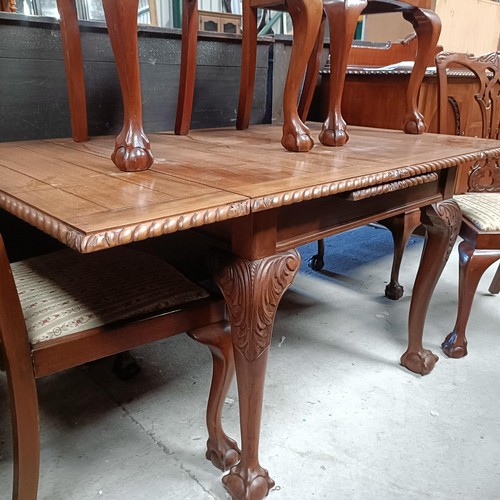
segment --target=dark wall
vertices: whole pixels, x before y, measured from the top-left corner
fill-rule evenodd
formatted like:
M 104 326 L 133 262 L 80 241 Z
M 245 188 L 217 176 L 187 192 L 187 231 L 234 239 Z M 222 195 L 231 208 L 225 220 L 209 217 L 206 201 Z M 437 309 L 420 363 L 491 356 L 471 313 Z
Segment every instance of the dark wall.
M 0 18 L 0 141 L 67 137 L 71 135 L 64 66 L 59 23 L 50 18 L 31 19 L 24 16 L 1 13 Z M 199 36 L 192 128 L 230 126 L 235 123 L 238 100 L 241 58 L 241 36 Z M 139 51 L 143 105 L 144 129 L 148 132 L 173 129 L 176 110 L 181 44 L 179 31 L 142 26 L 139 32 Z M 81 22 L 81 35 L 85 74 L 89 128 L 90 135 L 116 134 L 119 130 L 123 115 L 120 89 L 109 39 L 104 24 Z M 252 123 L 270 122 L 271 108 L 268 81 L 270 77 L 268 62 L 271 39 L 260 41 L 258 48 L 256 81 L 253 104 Z

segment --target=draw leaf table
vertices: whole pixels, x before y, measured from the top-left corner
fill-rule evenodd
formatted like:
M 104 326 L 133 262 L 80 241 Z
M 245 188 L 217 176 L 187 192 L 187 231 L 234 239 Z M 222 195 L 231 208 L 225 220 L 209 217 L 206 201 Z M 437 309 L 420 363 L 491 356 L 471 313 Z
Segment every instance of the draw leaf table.
M 460 228 L 461 214 L 451 198 L 457 168 L 488 161 L 499 163 L 500 141 L 431 134 L 407 135 L 399 131 L 352 127 L 351 139 L 343 148 L 316 148 L 307 155 L 286 152 L 280 145 L 281 127 L 261 124 L 246 131 L 223 129 L 193 131 L 188 137 L 165 133 L 150 135 L 158 158 L 150 170 L 142 172 L 119 172 L 107 158 L 114 139 L 98 138 L 79 144 L 67 139 L 0 144 L 0 207 L 42 230 L 80 253 L 92 252 L 182 230 L 195 229 L 211 239 L 221 250 L 210 259 L 213 275 L 225 297 L 232 328 L 239 396 L 242 449 L 241 461 L 222 480 L 234 499 L 257 499 L 265 497 L 274 483 L 260 464 L 258 454 L 264 380 L 274 318 L 280 298 L 292 282 L 301 262 L 296 246 L 417 208 L 428 234 L 409 309 L 409 343 L 400 363 L 416 373 L 427 374 L 433 369 L 437 356 L 422 347 L 422 338 L 425 316 L 433 290 Z M 311 127 L 319 132 L 319 124 Z

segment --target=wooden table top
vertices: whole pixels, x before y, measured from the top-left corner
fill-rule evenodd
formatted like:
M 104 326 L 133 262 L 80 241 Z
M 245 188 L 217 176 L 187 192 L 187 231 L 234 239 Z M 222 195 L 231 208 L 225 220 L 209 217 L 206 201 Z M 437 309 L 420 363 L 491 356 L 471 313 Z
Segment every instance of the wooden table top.
M 92 138 L 88 143 L 75 143 L 70 139 L 0 143 L 0 207 L 42 230 L 80 252 L 88 252 L 247 215 L 254 212 L 424 174 L 480 158 L 484 151 L 500 149 L 500 141 L 430 134 L 417 136 L 407 135 L 399 131 L 351 127 L 349 143 L 339 148 L 327 148 L 319 144 L 308 153 L 290 153 L 280 146 L 281 126 L 259 125 L 244 131 L 221 129 L 192 131 L 188 136 L 177 136 L 172 133 L 150 134 L 155 163 L 150 171 L 126 173 L 118 171 L 108 157 L 113 147 L 113 137 Z M 319 125 L 311 124 L 311 128 L 317 136 Z

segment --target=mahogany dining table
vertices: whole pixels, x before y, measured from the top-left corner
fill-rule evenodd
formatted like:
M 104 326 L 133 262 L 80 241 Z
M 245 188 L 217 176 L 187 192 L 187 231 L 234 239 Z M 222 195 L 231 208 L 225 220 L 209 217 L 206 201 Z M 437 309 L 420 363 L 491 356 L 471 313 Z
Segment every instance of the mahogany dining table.
M 87 143 L 76 143 L 69 139 L 0 143 L 0 207 L 83 254 L 184 230 L 200 232 L 218 248 L 210 258 L 211 271 L 225 298 L 232 331 L 239 396 L 241 433 L 241 460 L 222 480 L 234 499 L 260 499 L 267 495 L 274 482 L 259 462 L 258 451 L 265 375 L 273 324 L 278 303 L 299 269 L 300 259 L 297 246 L 411 210 L 419 210 L 427 235 L 409 309 L 408 347 L 400 362 L 411 371 L 422 374 L 430 373 L 438 358 L 422 346 L 424 321 L 432 293 L 457 236 L 462 216 L 451 198 L 457 169 L 488 161 L 499 163 L 500 141 L 432 134 L 408 135 L 400 131 L 352 127 L 350 141 L 341 148 L 315 147 L 308 155 L 287 152 L 280 146 L 281 126 L 259 124 L 246 131 L 219 129 L 193 131 L 189 136 L 177 136 L 172 133 L 150 134 L 157 158 L 149 171 L 120 173 L 108 158 L 114 142 L 112 137 L 93 138 Z M 320 124 L 311 124 L 312 131 L 320 131 Z

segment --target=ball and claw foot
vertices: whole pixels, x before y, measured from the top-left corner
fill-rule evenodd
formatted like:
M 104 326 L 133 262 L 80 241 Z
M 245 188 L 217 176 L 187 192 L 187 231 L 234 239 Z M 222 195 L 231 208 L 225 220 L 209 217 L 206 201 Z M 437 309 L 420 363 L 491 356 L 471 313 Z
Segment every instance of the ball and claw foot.
M 323 145 L 331 147 L 336 147 L 345 145 L 349 141 L 349 136 L 345 128 L 343 129 L 339 129 L 335 130 L 329 129 L 323 129 L 319 136 L 319 140 Z
M 148 139 L 142 130 L 137 128 L 130 124 L 123 129 L 116 139 L 114 151 L 111 156 L 113 163 L 122 171 L 132 172 L 137 171 L 143 171 L 149 169 L 155 160 L 150 150 L 150 144 Z
M 419 352 L 411 351 L 406 351 L 401 358 L 400 364 L 405 367 L 409 370 L 413 372 L 421 375 L 425 375 L 430 373 L 433 369 L 435 365 L 439 358 L 429 350 L 425 349 Z
M 281 141 L 282 146 L 287 150 L 293 152 L 308 152 L 313 148 L 314 142 L 311 137 L 309 129 L 304 125 L 296 125 L 296 127 L 288 126 L 283 126 L 283 133 Z
M 238 463 L 240 459 L 241 452 L 236 442 L 227 436 L 224 436 L 224 439 L 213 442 L 209 439 L 207 442 L 207 447 L 206 458 L 211 461 L 215 467 L 223 471 L 227 470 Z
M 312 270 L 316 271 L 320 271 L 322 270 L 324 266 L 324 262 L 323 258 L 318 255 L 314 255 L 308 260 L 308 265 Z
M 117 147 L 113 153 L 111 158 L 113 162 L 121 171 L 130 172 L 143 171 L 148 169 L 152 166 L 154 159 L 150 150 L 142 147 L 134 147 L 125 145 Z
M 117 355 L 114 359 L 112 369 L 116 376 L 120 379 L 124 381 L 129 380 L 133 378 L 139 374 L 141 370 L 140 366 L 135 359 L 129 352 L 124 352 Z
M 419 113 L 413 113 L 406 116 L 404 122 L 404 132 L 407 134 L 423 134 L 426 128 L 423 115 Z
M 222 481 L 225 487 L 233 499 L 256 500 L 260 500 L 267 496 L 270 490 L 275 486 L 275 482 L 270 478 L 267 470 L 260 467 L 254 470 L 250 469 L 241 470 L 240 463 L 231 469 L 230 473 L 223 477 Z
M 451 332 L 445 339 L 441 346 L 442 350 L 448 357 L 453 358 L 461 358 L 467 356 L 468 353 L 467 348 L 467 341 L 468 340 L 464 339 L 463 343 L 457 343 L 457 332 Z
M 395 281 L 392 281 L 386 286 L 385 291 L 385 296 L 390 299 L 396 301 L 394 300 L 398 300 L 403 296 L 404 292 L 404 288 L 399 283 Z

